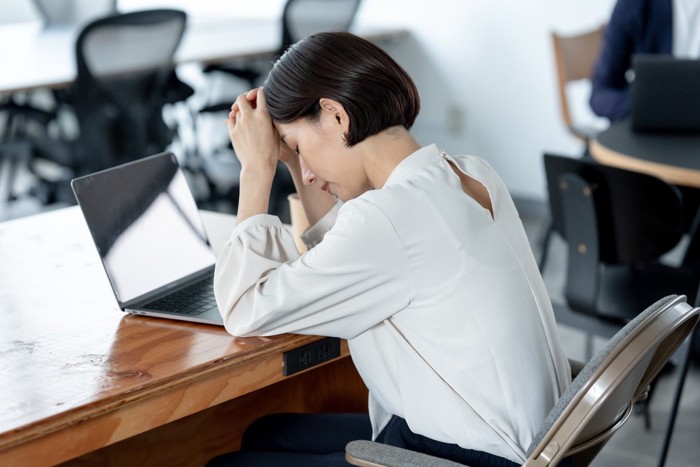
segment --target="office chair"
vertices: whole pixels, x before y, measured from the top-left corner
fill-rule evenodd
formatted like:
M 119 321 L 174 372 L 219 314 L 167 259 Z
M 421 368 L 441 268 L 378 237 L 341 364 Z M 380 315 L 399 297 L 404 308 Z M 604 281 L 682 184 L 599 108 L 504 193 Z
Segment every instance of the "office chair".
M 608 441 L 627 420 L 635 403 L 644 398 L 650 383 L 692 331 L 700 319 L 700 308 L 692 308 L 683 296 L 669 296 L 654 303 L 622 328 L 584 367 L 551 410 L 529 446 L 524 466 L 555 466 L 568 457 L 574 465 L 589 465 Z M 353 465 L 371 467 L 384 466 L 417 466 L 452 467 L 460 464 L 413 451 L 368 441 L 353 441 L 346 446 L 346 460 Z
M 677 266 L 662 263 L 662 256 L 677 246 L 684 234 L 683 205 L 676 188 L 652 176 L 599 164 L 592 161 L 545 154 L 544 159 L 553 229 L 567 241 L 567 270 L 564 289 L 564 296 L 569 309 L 588 318 L 589 322 L 579 320 L 574 324 L 589 332 L 597 333 L 598 321 L 604 326 L 620 326 L 635 317 L 637 310 L 657 296 L 679 293 L 686 295 L 691 303 L 695 302 L 700 284 L 700 274 L 691 267 L 682 264 Z M 652 384 L 649 399 L 640 405 L 644 415 L 646 427 L 650 426 L 648 406 L 656 384 Z M 688 369 L 681 373 L 679 383 L 681 389 Z M 589 348 L 592 337 L 589 333 Z
M 0 203 L 9 203 L 16 200 L 20 195 L 16 190 L 16 175 L 21 167 L 26 165 L 30 159 L 32 147 L 32 138 L 38 133 L 43 134 L 55 117 L 55 112 L 36 107 L 28 102 L 18 102 L 17 96 L 11 95 L 0 99 L 0 114 L 3 124 L 0 130 L 0 180 L 5 179 L 5 192 L 0 199 Z
M 307 36 L 318 32 L 335 31 L 346 31 L 350 28 L 360 4 L 360 0 L 287 0 L 282 15 L 281 41 L 273 59 L 277 58 L 283 54 L 290 45 Z M 269 67 L 259 69 L 231 64 L 213 64 L 204 68 L 204 73 L 222 72 L 244 80 L 250 89 L 254 88 L 262 75 L 268 71 Z M 207 106 L 201 111 L 208 112 L 229 110 L 233 100 Z
M 28 155 L 32 150 L 32 140 L 38 134 L 48 133 L 50 125 L 58 125 L 59 112 L 70 111 L 65 90 L 51 90 L 52 103 L 39 106 L 32 103 L 38 93 L 22 93 L 11 96 L 0 103 L 0 114 L 5 115 L 6 122 L 0 147 L 0 157 L 6 161 L 9 187 L 6 198 L 9 202 L 18 197 L 14 190 L 14 179 L 19 165 L 26 164 L 29 159 Z M 33 0 L 33 4 L 37 10 L 45 28 L 57 26 L 81 24 L 91 19 L 116 12 L 116 0 Z M 37 125 L 43 128 L 36 129 Z
M 602 42 L 605 26 L 604 24 L 590 31 L 575 35 L 562 35 L 553 31 L 551 35 L 557 73 L 557 84 L 561 117 L 569 133 L 584 143 L 583 158 L 590 158 L 589 148 L 590 142 L 600 130 L 591 124 L 587 125 L 575 121 L 571 108 L 569 88 L 572 83 L 591 80 Z M 541 271 L 543 270 L 547 259 L 547 253 L 554 227 L 550 221 L 540 241 L 542 248 L 541 256 L 538 262 Z
M 545 154 L 544 159 L 550 207 L 554 228 L 566 241 L 568 246 L 568 264 L 564 295 L 570 308 L 581 313 L 619 323 L 623 323 L 633 318 L 644 303 L 649 303 L 653 297 L 673 293 L 684 293 L 693 303 L 700 280 L 698 275 L 691 267 L 667 265 L 660 261 L 661 257 L 678 245 L 684 233 L 682 201 L 676 188 L 652 176 L 599 164 L 592 161 Z
M 86 23 L 97 18 L 117 14 L 117 0 L 32 0 L 40 16 L 45 29 L 56 27 L 81 27 Z M 57 120 L 59 112 L 73 112 L 68 102 L 67 89 L 52 89 L 51 93 L 55 104 L 51 110 L 53 114 L 52 120 Z
M 569 132 L 585 144 L 584 154 L 588 153 L 589 142 L 598 131 L 595 127 L 583 125 L 574 121 L 570 106 L 568 88 L 572 82 L 591 79 L 601 46 L 605 25 L 602 25 L 591 31 L 576 35 L 565 36 L 555 32 L 551 34 L 557 72 L 557 79 L 561 116 Z
M 360 4 L 360 0 L 287 0 L 282 15 L 280 44 L 271 60 L 266 60 L 264 65 L 247 63 L 215 64 L 204 67 L 203 72 L 209 74 L 214 73 L 227 75 L 244 81 L 247 88 L 251 89 L 260 85 L 260 78 L 268 73 L 272 62 L 282 55 L 288 47 L 304 37 L 315 33 L 329 31 L 346 31 L 350 28 Z M 270 199 L 270 212 L 281 216 L 285 221 L 289 222 L 287 196 L 295 191 L 291 178 L 284 167 L 280 167 L 273 182 L 273 192 Z M 205 175 L 210 181 L 221 177 L 223 172 L 232 170 L 232 165 L 225 160 L 217 162 L 215 154 L 208 157 L 202 156 L 205 169 Z M 230 173 L 230 187 L 222 193 L 215 183 L 209 183 L 212 196 L 209 202 L 214 202 L 218 199 L 235 199 L 239 173 Z M 236 96 L 231 96 L 225 100 L 209 104 L 198 111 L 202 114 L 229 111 Z
M 79 127 L 79 137 L 65 146 L 42 144 L 36 160 L 49 159 L 68 169 L 71 175 L 58 180 L 44 180 L 49 184 L 67 186 L 68 178 L 100 170 L 164 150 L 173 140 L 175 130 L 165 124 L 162 114 L 164 106 L 187 98 L 193 93 L 192 89 L 177 79 L 172 61 L 174 53 L 180 42 L 186 23 L 186 13 L 177 10 L 159 9 L 138 11 L 104 17 L 88 23 L 81 31 L 76 42 L 77 78 L 69 93 L 69 102 L 75 110 Z
M 117 13 L 117 0 L 33 0 L 33 3 L 43 20 L 45 25 L 49 26 L 53 25 L 82 23 L 104 16 Z

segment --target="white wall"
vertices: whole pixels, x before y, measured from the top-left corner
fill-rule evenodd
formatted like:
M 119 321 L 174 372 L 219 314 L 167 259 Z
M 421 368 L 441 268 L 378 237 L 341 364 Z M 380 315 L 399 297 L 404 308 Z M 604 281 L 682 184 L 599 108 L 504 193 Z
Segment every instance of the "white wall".
M 576 155 L 582 151 L 582 145 L 567 133 L 560 119 L 555 68 L 549 33 L 553 30 L 563 33 L 576 33 L 607 22 L 615 0 L 364 0 L 357 21 L 367 24 L 379 23 L 405 25 L 413 34 L 409 40 L 388 46 L 390 51 L 415 79 L 422 97 L 422 111 L 413 131 L 422 143 L 435 142 L 452 154 L 471 153 L 483 157 L 497 169 L 514 195 L 540 199 L 546 197 L 542 153 L 546 150 Z
M 405 40 L 386 45 L 386 49 L 412 74 L 421 94 L 422 110 L 413 132 L 422 144 L 434 142 L 452 154 L 472 153 L 487 159 L 500 173 L 513 195 L 541 199 L 545 198 L 545 184 L 542 163 L 543 150 L 575 155 L 581 153 L 582 145 L 567 133 L 560 119 L 556 86 L 556 74 L 549 34 L 553 29 L 563 33 L 575 33 L 595 27 L 609 18 L 615 0 L 363 0 L 357 19 L 358 24 L 399 25 L 412 31 Z M 279 15 L 284 0 L 119 0 L 121 9 L 169 5 L 186 8 L 192 15 L 207 14 L 252 16 Z M 14 0 L 0 4 L 0 22 L 32 18 L 31 0 Z M 584 89 L 580 112 L 587 112 Z
M 0 3 L 0 25 L 7 23 L 30 21 L 36 18 L 38 13 L 30 0 L 14 0 L 10 1 L 6 0 Z

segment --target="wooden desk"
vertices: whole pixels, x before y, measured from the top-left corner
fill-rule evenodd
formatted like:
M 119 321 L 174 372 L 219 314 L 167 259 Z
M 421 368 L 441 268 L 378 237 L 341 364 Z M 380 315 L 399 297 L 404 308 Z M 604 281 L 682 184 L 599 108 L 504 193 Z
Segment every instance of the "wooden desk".
M 695 188 L 700 188 L 700 135 L 680 134 L 662 134 L 640 133 L 632 131 L 628 121 L 614 122 L 608 129 L 599 134 L 591 144 L 590 151 L 594 159 L 604 164 L 653 175 L 666 181 L 667 183 Z
M 0 25 L 0 61 L 3 71 L 0 75 L 0 95 L 26 91 L 42 88 L 61 88 L 70 85 L 76 77 L 75 53 L 74 47 L 79 31 L 78 26 L 53 26 L 46 29 L 39 21 Z M 237 59 L 271 56 L 276 52 L 281 40 L 281 27 L 279 19 L 202 18 L 190 17 L 181 43 L 175 55 L 175 64 L 182 64 L 195 62 L 205 64 L 227 62 Z M 370 40 L 381 41 L 391 40 L 405 34 L 405 30 L 364 27 L 352 31 Z
M 66 461 L 73 465 L 201 465 L 211 456 L 237 448 L 242 430 L 259 415 L 282 411 L 366 411 L 367 392 L 351 364 L 345 343 L 340 358 L 296 376 L 282 377 L 282 352 L 319 339 L 308 336 L 284 335 L 272 338 L 233 338 L 220 327 L 125 315 L 118 308 L 79 209 L 73 207 L 0 224 L 0 308 L 3 320 L 0 330 L 0 466 L 52 465 Z M 233 216 L 203 212 L 203 218 L 215 249 L 227 237 L 234 222 Z

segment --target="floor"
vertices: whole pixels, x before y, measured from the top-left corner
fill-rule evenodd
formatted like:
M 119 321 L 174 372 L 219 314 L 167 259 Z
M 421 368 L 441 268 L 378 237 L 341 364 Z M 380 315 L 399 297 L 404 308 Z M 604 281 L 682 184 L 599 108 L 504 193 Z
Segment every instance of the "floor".
M 596 459 L 593 465 L 598 467 L 627 466 L 641 467 L 658 465 L 659 454 L 678 371 L 670 372 L 661 379 L 651 405 L 651 429 L 645 429 L 643 417 L 634 414 L 627 423 L 611 440 Z M 675 467 L 700 466 L 700 368 L 697 364 L 692 367 L 686 384 L 672 444 L 666 465 Z M 565 267 L 565 245 L 561 239 L 555 237 L 551 243 L 549 257 L 543 276 L 553 302 L 555 306 L 563 306 L 562 289 Z M 542 202 L 520 201 L 518 207 L 535 255 L 539 257 L 541 237 L 546 216 L 546 207 Z M 0 167 L 0 221 L 26 216 L 62 206 L 43 207 L 30 196 L 25 195 L 13 203 L 7 204 L 3 195 L 8 191 L 2 165 Z M 560 329 L 560 336 L 568 356 L 580 360 L 585 360 L 585 337 L 582 332 L 562 325 Z M 31 184 L 31 180 L 21 173 L 18 184 L 25 187 Z M 593 346 L 598 347 L 604 345 L 605 339 L 596 339 Z

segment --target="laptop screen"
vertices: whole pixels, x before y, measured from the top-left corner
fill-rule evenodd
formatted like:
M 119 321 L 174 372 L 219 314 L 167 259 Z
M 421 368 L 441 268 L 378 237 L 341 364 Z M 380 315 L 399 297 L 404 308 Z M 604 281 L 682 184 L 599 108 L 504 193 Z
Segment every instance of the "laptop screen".
M 71 184 L 120 306 L 184 280 L 213 267 L 215 259 L 188 184 L 173 153 L 162 153 L 76 179 Z
M 648 55 L 642 54 L 633 56 L 634 79 L 631 90 L 631 127 L 636 130 L 659 131 L 696 132 L 700 130 L 700 60 L 675 58 L 670 55 Z

